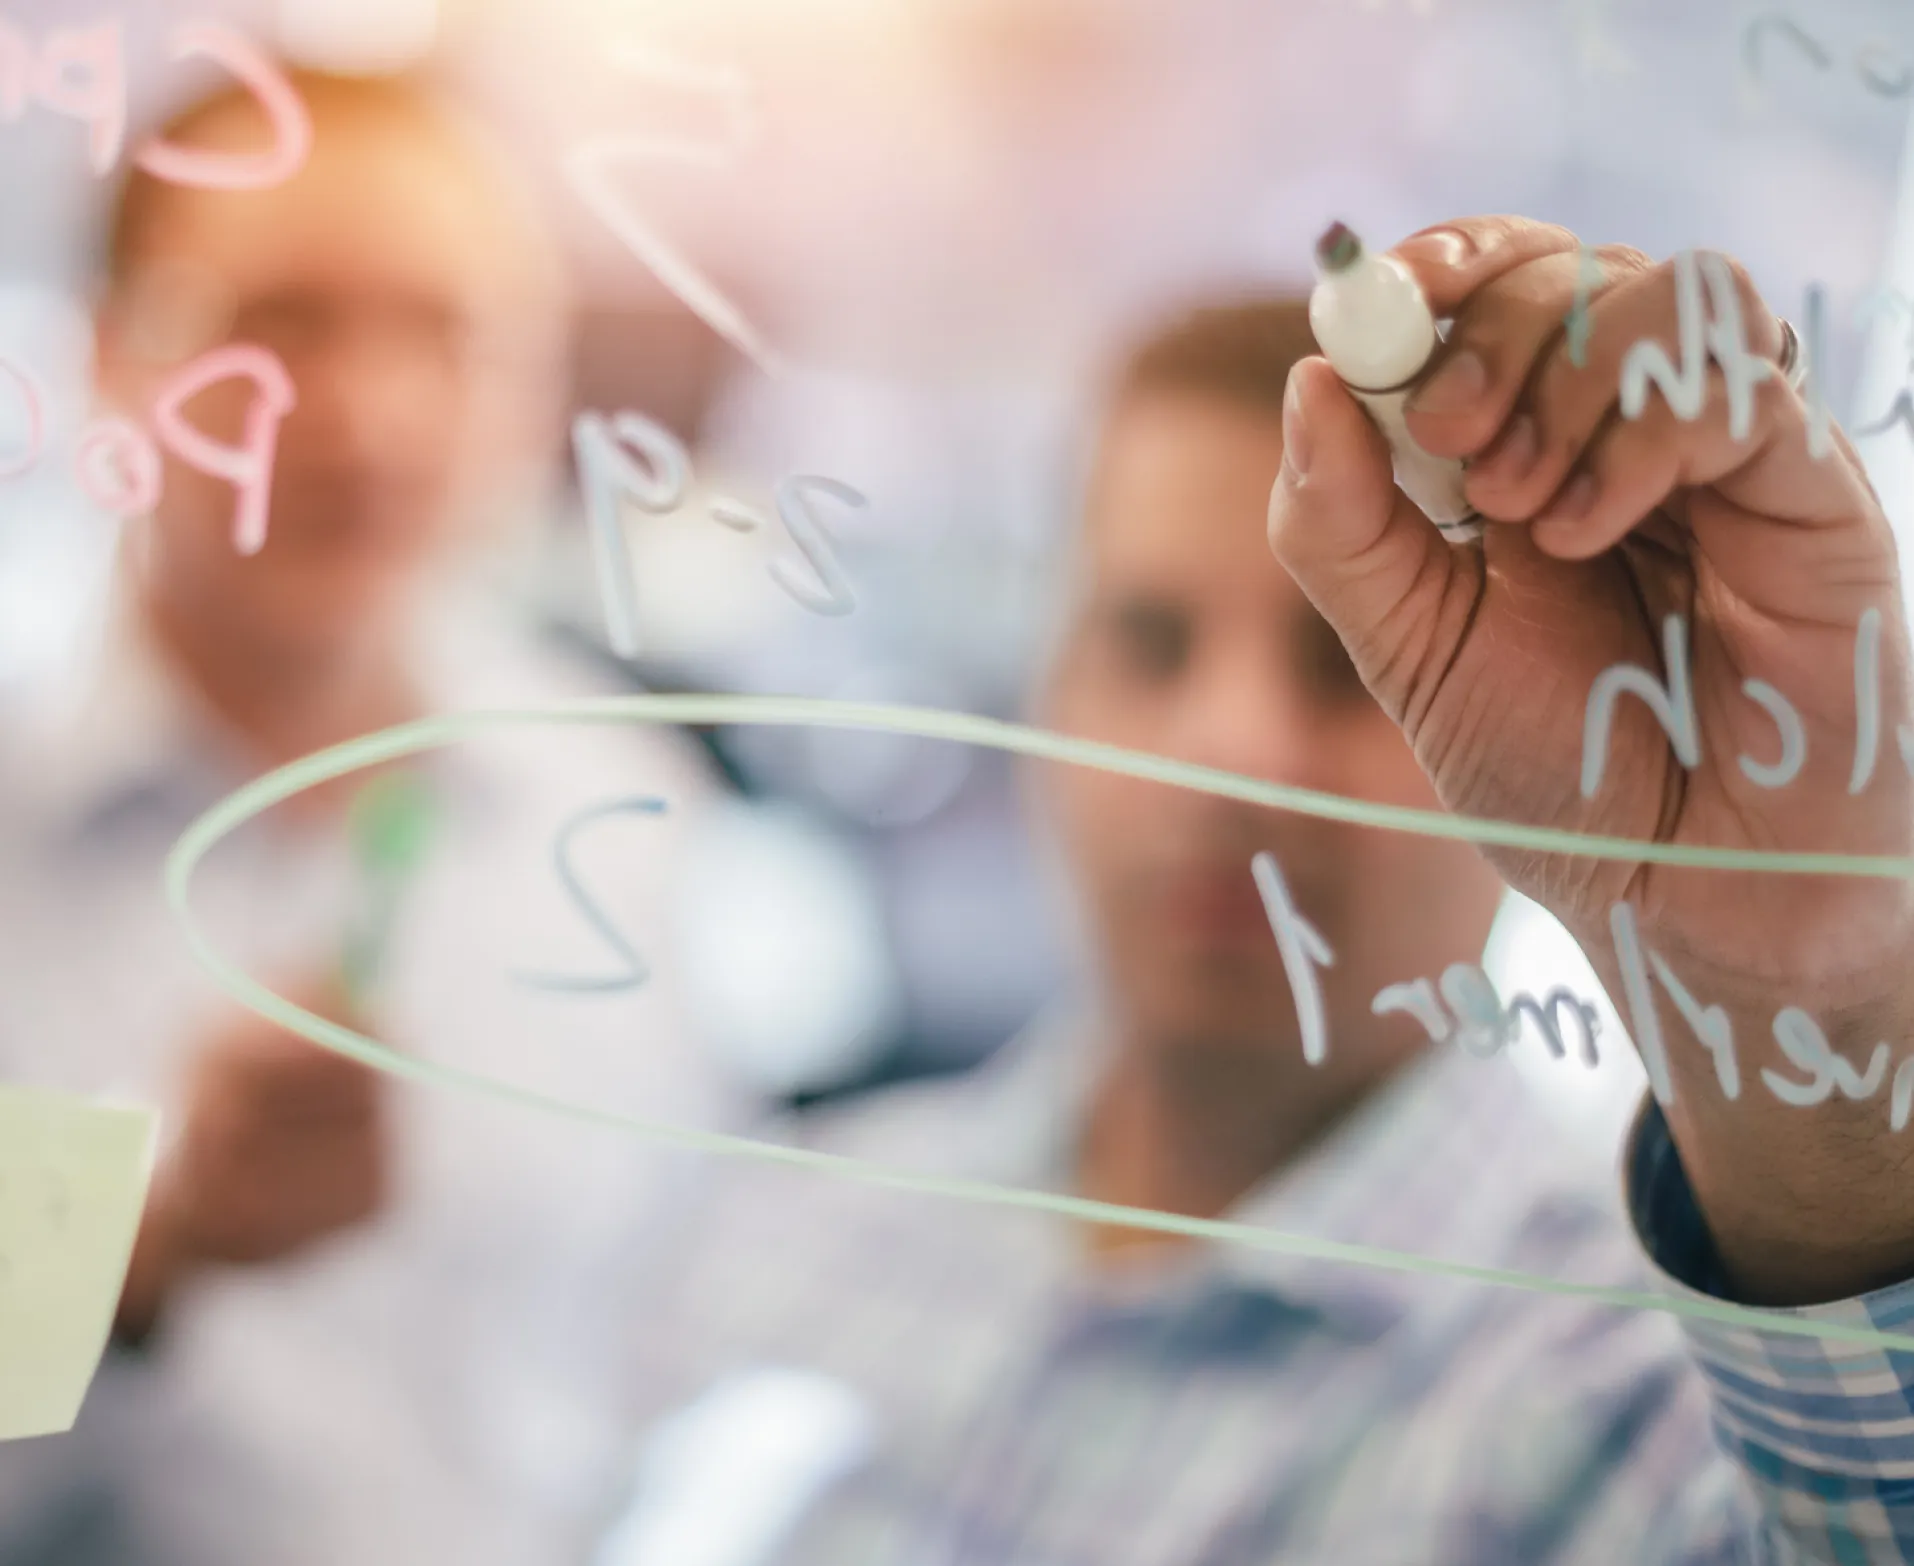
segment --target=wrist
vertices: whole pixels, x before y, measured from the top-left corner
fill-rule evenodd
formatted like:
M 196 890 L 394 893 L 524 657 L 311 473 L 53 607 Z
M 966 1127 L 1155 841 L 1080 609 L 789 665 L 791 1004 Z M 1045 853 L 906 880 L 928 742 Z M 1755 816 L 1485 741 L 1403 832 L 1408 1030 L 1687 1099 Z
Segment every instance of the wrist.
M 1727 1016 L 1739 1061 L 1741 1091 L 1732 1103 L 1723 1092 L 1710 1060 L 1678 1017 L 1665 1030 L 1678 1096 L 1665 1115 L 1727 1271 L 1747 1303 L 1799 1305 L 1849 1298 L 1914 1275 L 1914 1192 L 1906 1192 L 1904 1169 L 1910 1130 L 1895 1126 L 1896 1072 L 1914 1051 L 1914 1002 L 1903 973 L 1846 973 L 1823 982 L 1715 984 L 1708 997 Z

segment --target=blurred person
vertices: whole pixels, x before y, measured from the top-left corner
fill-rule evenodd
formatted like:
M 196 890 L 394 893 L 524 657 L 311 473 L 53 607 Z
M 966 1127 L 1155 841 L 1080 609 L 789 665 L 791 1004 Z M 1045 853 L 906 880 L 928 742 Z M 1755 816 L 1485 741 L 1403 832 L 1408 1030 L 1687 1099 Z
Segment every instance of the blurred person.
M 1914 1446 L 1908 1370 L 1885 1351 L 1287 1252 L 971 1203 L 811 1172 L 741 1167 L 704 1192 L 698 1228 L 631 1322 L 632 1469 L 589 1556 L 594 1566 L 905 1561 L 921 1566 L 1220 1566 L 1251 1562 L 1690 1562 L 1914 1559 L 1914 1530 L 1900 1492 Z M 1411 1015 L 1371 1012 L 1383 988 L 1478 960 L 1503 883 L 1469 845 L 1287 814 L 1102 771 L 1056 767 L 1042 781 L 1092 950 L 1089 989 L 969 1077 L 899 1089 L 786 1128 L 796 1144 L 925 1180 L 1025 1188 L 1554 1279 L 1754 1303 L 1837 1323 L 1906 1319 L 1914 1231 L 1882 1102 L 1820 1120 L 1770 1101 L 1668 1115 L 1646 1100 L 1625 1156 L 1625 1191 L 1556 1133 L 1506 1058 L 1477 1059 Z M 1314 350 L 1302 300 L 1204 308 L 1141 348 L 1115 385 L 1100 432 L 1064 629 L 1039 701 L 1041 721 L 1070 734 L 1384 805 L 1429 807 L 1462 797 L 1478 812 L 1574 826 L 1581 706 L 1563 691 L 1599 669 L 1569 625 L 1631 623 L 1599 544 L 1566 537 L 1559 568 L 1527 535 L 1596 431 L 1616 431 L 1604 541 L 1668 500 L 1668 475 L 1727 486 L 1751 513 L 1818 516 L 1825 558 L 1794 569 L 1892 592 L 1891 536 L 1849 455 L 1815 469 L 1800 394 L 1771 378 L 1753 443 L 1732 455 L 1719 420 L 1614 420 L 1620 354 L 1638 337 L 1676 342 L 1672 270 L 1624 249 L 1602 250 L 1586 375 L 1554 380 L 1576 282 L 1575 236 L 1517 219 L 1475 219 L 1400 247 L 1455 330 L 1446 353 L 1489 363 L 1414 415 L 1441 450 L 1480 456 L 1508 420 L 1533 419 L 1528 453 L 1561 453 L 1527 493 L 1517 461 L 1479 460 L 1470 493 L 1494 520 L 1482 550 L 1453 551 L 1393 488 L 1388 449 Z M 1790 949 L 1741 923 L 1756 908 L 1781 921 L 1798 884 L 1755 899 L 1743 877 L 1715 877 L 1716 896 L 1641 913 L 1687 963 L 1695 932 L 1737 930 L 1766 955 Z M 1763 960 L 1735 1014 L 1754 1068 L 1774 1005 L 1816 994 L 1813 969 Z M 1841 1035 L 1857 1059 L 1884 1016 L 1914 1028 L 1891 965 L 1866 970 Z M 1498 864 L 1596 950 L 1579 880 L 1501 855 Z M 1813 943 L 1909 955 L 1869 936 L 1889 899 L 1856 881 Z M 1512 620 L 1466 656 L 1483 689 L 1421 696 L 1477 613 Z M 1621 719 L 1631 809 L 1666 738 L 1643 710 Z M 1906 787 L 1893 786 L 1856 849 L 1907 852 Z M 1707 1052 L 1671 1035 L 1686 1105 L 1719 1103 Z M 1314 974 L 1330 1043 L 1320 1065 L 1303 1057 L 1304 973 Z M 1853 623 L 1821 653 L 1826 690 L 1844 689 Z M 1787 551 L 1787 533 L 1751 528 L 1710 548 Z M 1755 300 L 1756 353 L 1778 354 L 1780 327 Z M 1266 906 L 1250 862 L 1266 850 L 1283 877 Z M 1655 627 L 1607 652 L 1654 664 Z M 1887 689 L 1905 701 L 1907 650 L 1896 642 Z M 1724 1166 L 1763 1190 L 1757 1203 L 1718 1183 Z
M 670 1181 L 629 1142 L 444 1089 L 392 1081 L 237 1010 L 194 964 L 160 888 L 165 851 L 195 816 L 260 771 L 399 721 L 472 706 L 534 708 L 593 687 L 486 600 L 479 567 L 535 493 L 561 431 L 566 302 L 559 260 L 477 130 L 423 84 L 291 72 L 317 133 L 308 163 L 278 187 L 241 193 L 182 188 L 134 173 L 112 213 L 96 330 L 100 395 L 137 421 L 182 362 L 224 342 L 267 347 L 285 366 L 297 399 L 279 427 L 264 549 L 244 556 L 233 545 L 234 485 L 168 455 L 155 514 L 127 528 L 115 598 L 100 645 L 22 706 L 0 742 L 0 1070 L 12 1077 L 161 1101 L 169 1121 L 109 1355 L 74 1433 L 0 1453 L 0 1561 L 182 1566 L 544 1561 L 598 1436 L 592 1267 L 641 1188 L 669 1197 Z M 627 795 L 662 802 L 641 824 L 594 827 L 588 884 L 601 912 L 641 953 L 658 951 L 668 882 L 708 783 L 679 737 L 647 728 L 613 735 L 544 729 L 520 745 L 476 741 L 312 790 L 243 829 L 209 857 L 193 898 L 217 945 L 282 993 L 427 1059 L 562 1097 L 697 1123 L 749 1111 L 741 1093 L 693 1051 L 668 968 L 632 994 L 580 997 L 524 984 L 519 971 L 590 974 L 613 961 L 553 870 L 554 840 L 576 812 Z M 166 131 L 172 142 L 229 152 L 256 147 L 265 129 L 254 101 L 237 88 L 193 104 Z M 184 413 L 211 440 L 235 443 L 255 386 L 236 376 L 199 393 Z M 401 895 L 366 843 L 381 830 L 410 880 Z

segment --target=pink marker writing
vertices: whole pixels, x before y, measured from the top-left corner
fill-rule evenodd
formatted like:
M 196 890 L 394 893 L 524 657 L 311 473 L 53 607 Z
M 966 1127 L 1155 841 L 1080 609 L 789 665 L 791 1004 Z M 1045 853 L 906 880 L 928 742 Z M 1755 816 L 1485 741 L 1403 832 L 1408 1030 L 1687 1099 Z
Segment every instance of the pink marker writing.
M 255 554 L 265 545 L 270 489 L 279 425 L 297 401 L 290 376 L 277 356 L 260 346 L 239 344 L 220 347 L 190 362 L 164 383 L 153 407 L 153 423 L 162 443 L 189 465 L 232 483 L 239 494 L 234 519 L 234 547 L 242 554 Z M 250 376 L 258 389 L 246 412 L 240 445 L 231 446 L 212 440 L 184 418 L 183 405 L 208 387 L 236 375 Z
M 134 152 L 135 165 L 156 178 L 183 185 L 226 190 L 262 188 L 280 184 L 302 168 L 311 151 L 312 129 L 309 112 L 285 75 L 273 61 L 233 29 L 207 18 L 181 22 L 169 36 L 172 59 L 204 58 L 225 69 L 249 91 L 266 115 L 272 142 L 265 151 L 239 153 L 190 148 L 155 138 Z M 126 131 L 128 90 L 123 29 L 117 21 L 51 32 L 37 45 L 17 24 L 0 17 L 0 121 L 19 120 L 35 105 L 86 126 L 89 164 L 96 175 L 108 173 L 121 154 Z

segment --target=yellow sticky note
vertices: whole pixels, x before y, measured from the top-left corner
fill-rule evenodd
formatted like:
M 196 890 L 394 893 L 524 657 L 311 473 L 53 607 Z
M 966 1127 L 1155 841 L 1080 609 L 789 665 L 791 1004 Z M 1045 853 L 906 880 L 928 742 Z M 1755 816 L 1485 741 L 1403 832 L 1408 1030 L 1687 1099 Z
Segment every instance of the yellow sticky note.
M 0 1085 L 0 1441 L 70 1430 L 105 1348 L 139 1226 L 151 1169 L 157 1114 L 152 1110 L 103 1104 L 48 1091 Z

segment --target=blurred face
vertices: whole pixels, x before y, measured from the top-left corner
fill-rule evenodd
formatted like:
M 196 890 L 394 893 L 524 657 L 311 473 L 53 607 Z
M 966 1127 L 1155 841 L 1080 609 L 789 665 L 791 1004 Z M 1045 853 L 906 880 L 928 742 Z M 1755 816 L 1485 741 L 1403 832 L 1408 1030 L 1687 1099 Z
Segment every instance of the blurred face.
M 101 320 L 101 386 L 128 414 L 142 419 L 168 370 L 221 341 L 261 344 L 284 361 L 298 401 L 280 425 L 265 547 L 244 558 L 232 546 L 233 486 L 168 456 L 152 551 L 152 587 L 201 624 L 219 626 L 242 651 L 322 656 L 388 625 L 417 583 L 496 489 L 519 479 L 533 454 L 549 449 L 555 411 L 548 360 L 557 329 L 556 298 L 537 270 L 537 253 L 474 154 L 447 128 L 407 116 L 317 114 L 314 156 L 300 175 L 276 189 L 232 194 L 168 188 L 159 192 L 123 290 Z M 185 417 L 215 441 L 237 443 L 256 385 L 242 376 L 214 385 L 185 406 Z M 249 145 L 258 128 L 216 120 L 194 139 L 205 145 Z
M 1144 391 L 1120 404 L 1106 430 L 1081 541 L 1080 601 L 1050 687 L 1048 722 L 1062 731 L 1268 780 L 1374 801 L 1433 807 L 1435 798 L 1398 729 L 1370 699 L 1333 633 L 1266 548 L 1264 514 L 1281 459 L 1281 416 L 1194 391 Z M 1380 1033 L 1400 1048 L 1410 1030 L 1374 1023 L 1368 1005 L 1376 989 L 1477 957 L 1500 888 L 1484 863 L 1466 846 L 1322 821 L 1087 769 L 1056 767 L 1046 781 L 1117 1011 L 1140 1038 L 1170 1047 L 1266 1050 L 1296 1042 L 1294 1002 L 1250 869 L 1253 854 L 1268 848 L 1281 865 L 1297 908 L 1328 940 L 1337 962 L 1320 975 L 1329 1014 L 1331 1062 L 1358 1060 Z

